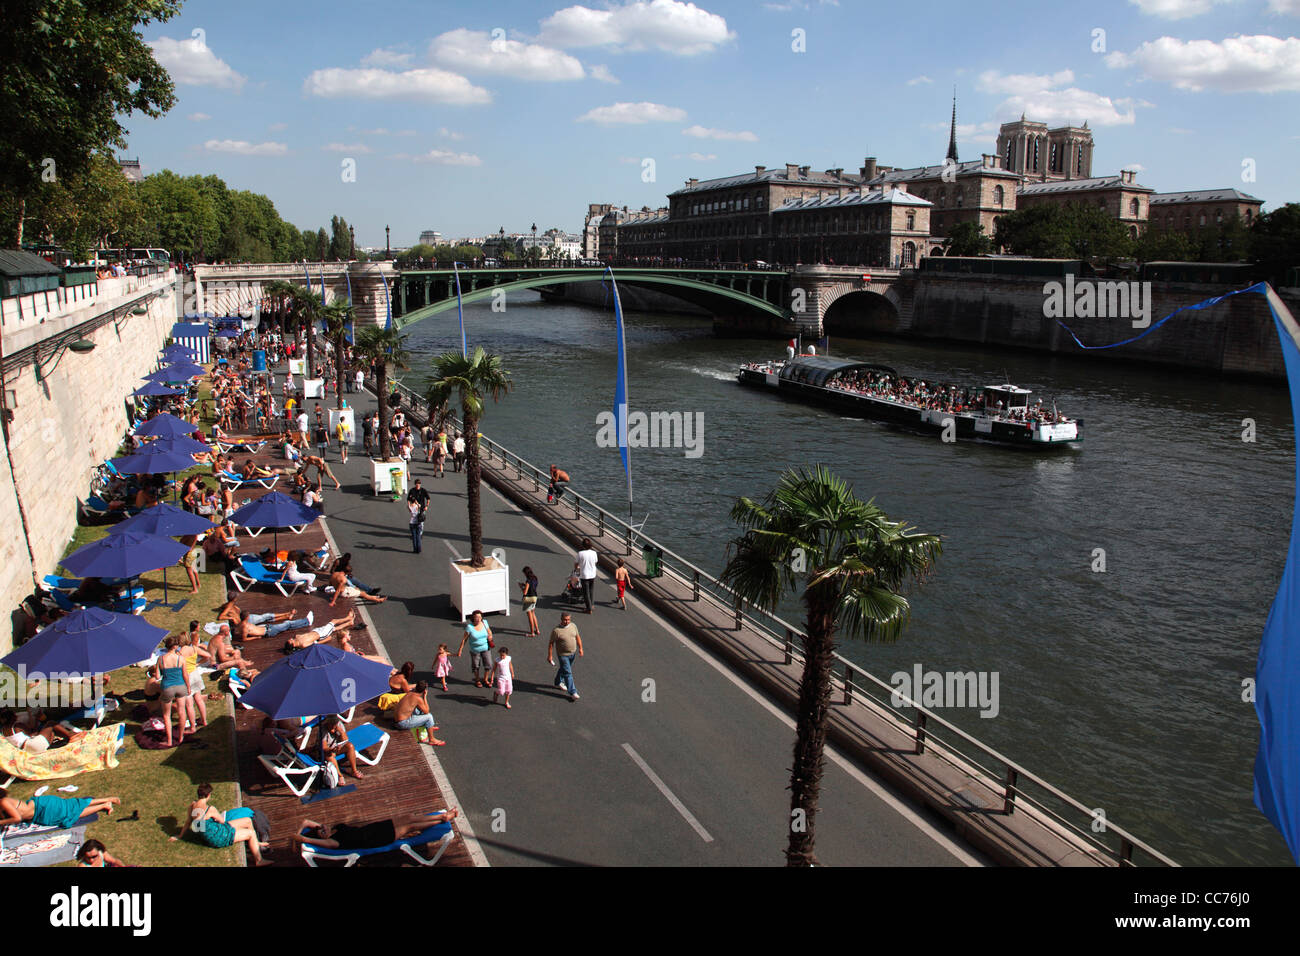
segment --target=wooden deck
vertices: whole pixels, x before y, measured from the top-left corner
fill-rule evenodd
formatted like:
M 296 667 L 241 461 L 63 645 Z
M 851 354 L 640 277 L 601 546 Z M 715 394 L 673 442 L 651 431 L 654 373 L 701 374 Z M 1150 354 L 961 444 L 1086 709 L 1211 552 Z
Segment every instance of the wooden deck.
M 416 742 L 411 733 L 397 728 L 370 703 L 358 706 L 351 728 L 372 721 L 392 737 L 380 764 L 372 768 L 359 762 L 361 781 L 342 774 L 340 787 L 355 786 L 354 791 L 305 804 L 277 779 L 271 777 L 256 758 L 260 751 L 260 728 L 265 714 L 236 706 L 236 743 L 239 777 L 246 807 L 262 810 L 270 820 L 272 840 L 268 856 L 278 866 L 306 866 L 299 855 L 291 851 L 289 838 L 306 818 L 328 825 L 339 823 L 359 824 L 413 812 L 442 810 L 448 805 L 426 760 L 427 745 Z M 309 595 L 301 591 L 287 599 L 269 585 L 255 584 L 236 598 L 239 608 L 254 613 L 294 610 L 301 616 L 312 610 L 317 624 L 346 615 L 354 602 L 342 599 L 331 609 L 324 579 L 317 577 L 318 592 Z M 251 640 L 243 643 L 242 655 L 262 671 L 284 657 L 281 650 L 284 638 L 300 632 L 288 632 L 280 637 Z M 328 542 L 319 522 L 297 535 L 285 531 L 278 536 L 281 549 L 317 550 Z M 439 861 L 437 866 L 474 866 L 459 832 Z M 241 533 L 239 551 L 252 554 L 272 545 L 271 530 L 253 538 Z M 350 632 L 354 648 L 365 655 L 377 653 L 370 629 L 360 627 Z M 363 859 L 358 865 L 416 865 L 402 853 Z M 253 457 L 259 465 L 282 468 L 288 463 L 266 451 Z M 236 504 L 266 494 L 265 489 L 243 489 L 236 493 Z M 331 492 L 326 478 L 325 506 L 340 493 Z M 273 489 L 288 492 L 283 478 Z M 320 738 L 313 733 L 308 751 Z M 234 456 L 241 464 L 246 455 Z

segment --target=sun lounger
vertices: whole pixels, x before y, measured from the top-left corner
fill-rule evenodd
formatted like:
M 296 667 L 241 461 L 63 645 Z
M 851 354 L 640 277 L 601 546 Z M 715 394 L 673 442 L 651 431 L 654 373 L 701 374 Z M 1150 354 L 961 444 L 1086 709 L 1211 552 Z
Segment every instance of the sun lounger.
M 283 596 L 288 597 L 304 586 L 305 582 L 281 580 L 279 573 L 268 570 L 256 557 L 241 556 L 239 569 L 231 569 L 230 576 L 237 589 L 242 593 L 254 584 L 269 584 L 276 588 Z
M 438 823 L 419 833 L 396 841 L 386 846 L 361 849 L 331 849 L 303 843 L 301 847 L 302 858 L 310 867 L 317 867 L 319 860 L 343 861 L 345 867 L 354 866 L 362 857 L 373 856 L 399 850 L 405 853 L 421 866 L 431 866 L 436 864 L 456 835 L 450 823 Z M 438 843 L 437 853 L 427 859 L 418 853 L 415 848 Z
M 43 581 L 47 589 L 71 592 L 76 590 L 82 585 L 82 580 L 74 578 L 67 578 L 52 574 L 48 574 L 43 576 Z
M 258 454 L 266 444 L 266 440 L 258 440 L 254 441 L 217 441 L 216 444 L 220 451 L 227 454 L 232 452 L 239 453 Z
M 268 490 L 274 487 L 280 476 L 274 475 L 267 477 L 257 477 L 246 479 L 237 474 L 226 471 L 222 471 L 216 475 L 222 484 L 229 485 L 236 489 L 246 485 L 256 485 Z
M 295 795 L 301 797 L 309 790 L 317 775 L 324 771 L 324 763 L 307 753 L 291 738 L 284 738 L 281 752 L 273 756 L 259 755 L 258 759 L 271 774 L 284 782 Z M 358 760 L 370 766 L 376 766 L 382 758 L 390 739 L 388 734 L 372 724 L 365 724 L 348 731 L 349 740 L 356 750 Z M 305 723 L 304 728 L 307 732 L 320 722 L 321 718 L 315 718 Z M 364 751 L 378 746 L 378 751 L 372 756 L 367 756 Z

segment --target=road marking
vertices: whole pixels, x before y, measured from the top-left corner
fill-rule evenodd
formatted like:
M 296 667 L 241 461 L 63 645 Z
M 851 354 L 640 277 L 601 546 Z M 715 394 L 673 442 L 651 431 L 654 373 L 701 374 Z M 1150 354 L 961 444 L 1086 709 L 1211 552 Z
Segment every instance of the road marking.
M 849 776 L 966 866 L 978 867 L 984 864 L 925 818 L 865 773 L 828 744 L 824 749 L 825 756 L 846 772 Z M 794 720 L 710 653 L 694 643 L 645 602 L 638 601 L 641 612 L 654 621 L 681 644 L 697 656 L 791 730 L 797 728 Z M 565 553 L 571 550 L 570 546 L 532 515 L 520 512 Z M 485 482 L 490 491 L 505 503 L 511 504 L 500 491 Z
M 706 843 L 713 842 L 713 838 L 708 832 L 635 750 L 628 743 L 624 743 L 622 747 L 659 791 Z

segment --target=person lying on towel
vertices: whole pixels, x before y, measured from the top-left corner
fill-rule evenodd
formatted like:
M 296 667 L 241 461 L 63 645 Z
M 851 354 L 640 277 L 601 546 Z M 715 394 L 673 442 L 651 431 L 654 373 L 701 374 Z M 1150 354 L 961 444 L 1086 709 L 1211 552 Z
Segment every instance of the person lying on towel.
M 89 818 L 100 811 L 110 815 L 114 807 L 122 803 L 119 797 L 93 798 L 67 798 L 51 795 L 44 795 L 21 801 L 9 796 L 6 789 L 0 787 L 0 827 L 24 823 L 63 829 L 71 827 L 84 818 Z
M 293 841 L 329 849 L 360 850 L 381 848 L 414 836 L 442 823 L 451 823 L 459 814 L 457 807 L 433 815 L 410 814 L 397 818 L 359 825 L 337 824 L 331 829 L 312 820 L 304 820 L 299 828 L 299 832 L 292 837 Z

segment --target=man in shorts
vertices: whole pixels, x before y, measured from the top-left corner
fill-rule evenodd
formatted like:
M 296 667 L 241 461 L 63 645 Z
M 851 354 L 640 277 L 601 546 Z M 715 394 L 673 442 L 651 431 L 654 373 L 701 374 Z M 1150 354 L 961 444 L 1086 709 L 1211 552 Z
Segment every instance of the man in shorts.
M 329 603 L 329 607 L 334 607 L 340 597 L 347 599 L 360 599 L 368 603 L 382 603 L 388 600 L 386 596 L 372 595 L 349 583 L 347 573 L 343 571 L 336 571 L 331 574 L 329 580 L 330 584 L 334 589 L 334 593 Z

